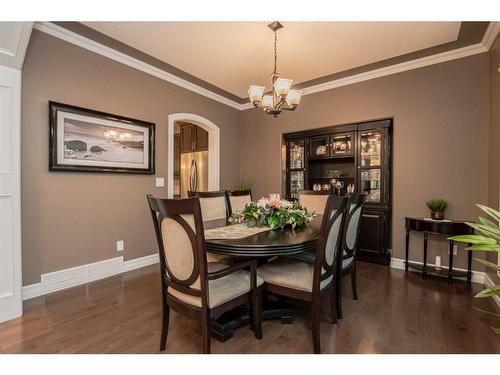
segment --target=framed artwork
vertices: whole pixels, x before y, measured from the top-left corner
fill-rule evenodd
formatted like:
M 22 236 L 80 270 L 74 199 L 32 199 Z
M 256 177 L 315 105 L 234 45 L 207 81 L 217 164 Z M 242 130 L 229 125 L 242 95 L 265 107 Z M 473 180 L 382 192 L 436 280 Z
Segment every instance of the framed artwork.
M 49 121 L 50 127 L 49 150 L 49 171 L 102 172 L 155 174 L 154 156 L 155 134 L 155 124 L 139 120 L 50 101 L 49 106 Z

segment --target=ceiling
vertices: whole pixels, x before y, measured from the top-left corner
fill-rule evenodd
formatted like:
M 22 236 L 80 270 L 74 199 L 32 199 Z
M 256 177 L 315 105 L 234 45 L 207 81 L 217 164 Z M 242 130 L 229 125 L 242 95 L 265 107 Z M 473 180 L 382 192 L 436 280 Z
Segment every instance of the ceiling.
M 252 84 L 270 85 L 270 74 L 273 69 L 273 33 L 267 26 L 268 22 L 83 22 L 88 26 L 160 60 L 240 97 L 246 97 L 248 86 Z M 282 76 L 293 79 L 295 84 L 431 47 L 457 40 L 461 22 L 282 22 L 285 27 L 278 31 L 278 71 Z

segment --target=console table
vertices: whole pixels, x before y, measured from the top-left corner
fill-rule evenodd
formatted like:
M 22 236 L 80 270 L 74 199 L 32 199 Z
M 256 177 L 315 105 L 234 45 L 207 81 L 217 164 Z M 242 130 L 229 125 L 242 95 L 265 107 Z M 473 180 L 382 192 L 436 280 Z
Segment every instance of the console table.
M 474 230 L 463 221 L 433 220 L 414 217 L 405 217 L 406 239 L 406 247 L 405 268 L 406 272 L 410 268 L 416 269 L 422 272 L 422 277 L 425 279 L 428 273 L 434 275 L 448 277 L 448 280 L 451 282 L 453 278 L 462 277 L 466 277 L 468 283 L 471 283 L 471 279 L 472 273 L 471 269 L 472 263 L 472 251 L 468 251 L 468 261 L 467 272 L 463 271 L 453 270 L 453 253 L 454 241 L 449 240 L 449 263 L 447 272 L 443 270 L 428 272 L 427 265 L 427 254 L 429 234 L 435 234 L 449 236 L 468 234 L 473 234 Z M 424 233 L 423 256 L 423 266 L 409 261 L 409 237 L 412 230 Z

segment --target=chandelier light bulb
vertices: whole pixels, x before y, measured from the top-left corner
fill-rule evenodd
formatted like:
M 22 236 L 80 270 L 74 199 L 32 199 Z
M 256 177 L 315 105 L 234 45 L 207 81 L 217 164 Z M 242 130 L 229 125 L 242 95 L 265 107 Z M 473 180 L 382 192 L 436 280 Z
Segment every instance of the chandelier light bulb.
M 290 88 L 292 83 L 292 79 L 281 78 L 277 78 L 274 84 L 274 88 L 276 92 L 277 95 L 286 95 Z
M 289 90 L 286 97 L 286 101 L 289 106 L 295 105 L 296 107 L 299 103 L 301 98 L 302 92 L 302 90 Z
M 273 106 L 273 96 L 271 95 L 266 95 L 262 97 L 262 103 L 263 107 L 270 108 L 274 107 Z
M 263 86 L 250 85 L 248 92 L 250 101 L 253 103 L 254 102 L 260 102 L 264 93 L 265 87 Z

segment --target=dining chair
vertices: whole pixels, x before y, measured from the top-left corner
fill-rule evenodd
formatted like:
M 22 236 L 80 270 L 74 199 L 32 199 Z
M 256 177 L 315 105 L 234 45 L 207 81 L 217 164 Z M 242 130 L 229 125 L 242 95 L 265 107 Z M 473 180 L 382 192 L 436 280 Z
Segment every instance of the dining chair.
M 233 214 L 232 213 L 240 211 L 244 208 L 246 204 L 252 202 L 252 194 L 250 189 L 246 190 L 238 190 L 226 191 L 227 195 L 228 206 L 229 216 Z
M 258 269 L 258 273 L 264 280 L 264 290 L 270 293 L 305 301 L 311 303 L 312 333 L 314 352 L 320 354 L 320 302 L 325 299 L 330 299 L 331 316 L 333 325 L 337 322 L 337 318 L 335 298 L 338 266 L 340 259 L 342 234 L 346 215 L 347 198 L 331 195 L 327 197 L 325 210 L 322 219 L 318 244 L 314 264 L 298 260 L 281 257 L 262 266 Z
M 298 199 L 300 204 L 306 207 L 310 212 L 314 212 L 319 215 L 323 215 L 325 208 L 326 203 L 328 196 L 332 195 L 331 191 L 327 191 L 323 190 L 319 191 L 307 190 L 300 190 L 299 193 L 299 197 Z
M 200 202 L 203 221 L 218 220 L 228 220 L 229 216 L 229 207 L 226 192 L 227 191 L 224 190 L 220 191 L 208 191 L 204 192 L 198 191 L 188 191 L 188 197 L 198 197 Z M 232 264 L 235 260 L 233 257 L 208 252 L 208 262 L 216 262 Z
M 338 264 L 342 267 L 338 273 L 338 281 L 336 284 L 337 289 L 336 293 L 337 315 L 339 319 L 342 319 L 342 311 L 341 286 L 343 277 L 351 274 L 351 283 L 353 298 L 357 301 L 356 262 L 357 251 L 359 247 L 360 220 L 363 211 L 366 195 L 353 193 L 349 195 L 348 212 L 346 216 L 346 222 L 344 228 L 344 233 L 342 237 L 342 261 Z
M 261 320 L 261 287 L 264 280 L 257 275 L 255 260 L 250 260 L 229 266 L 225 264 L 207 262 L 203 223 L 200 203 L 198 198 L 178 199 L 160 199 L 147 195 L 159 248 L 163 309 L 160 351 L 165 351 L 169 325 L 170 308 L 182 315 L 201 320 L 203 353 L 210 353 L 211 321 L 227 311 L 249 302 L 250 307 L 251 327 L 257 340 L 262 337 Z

